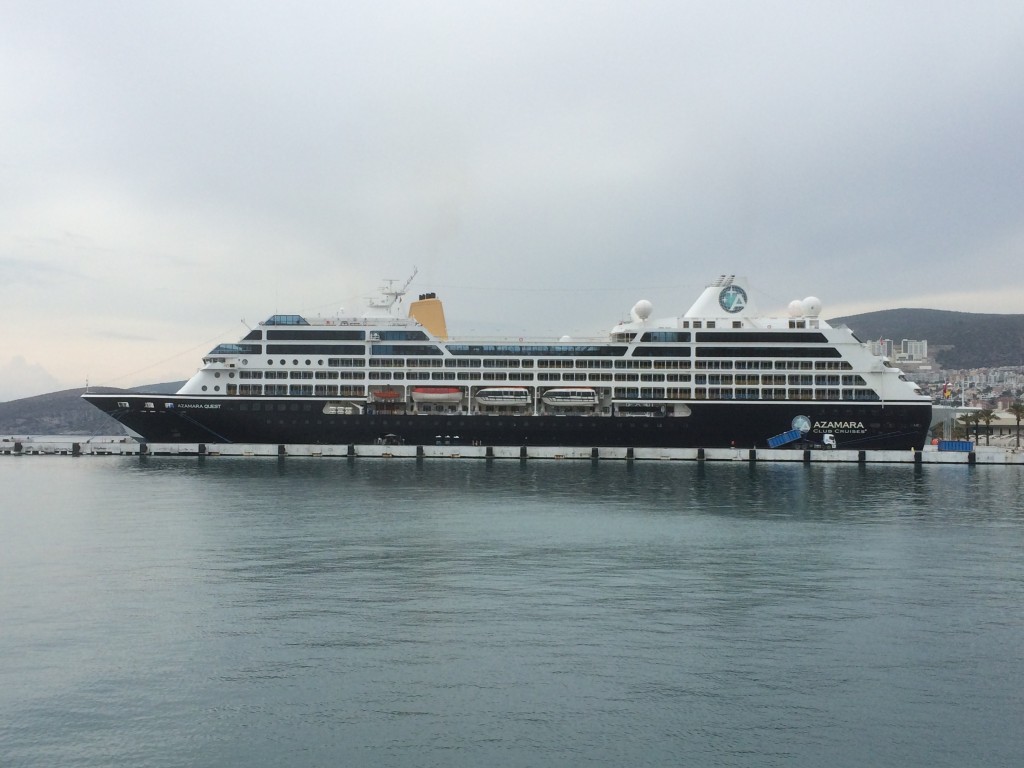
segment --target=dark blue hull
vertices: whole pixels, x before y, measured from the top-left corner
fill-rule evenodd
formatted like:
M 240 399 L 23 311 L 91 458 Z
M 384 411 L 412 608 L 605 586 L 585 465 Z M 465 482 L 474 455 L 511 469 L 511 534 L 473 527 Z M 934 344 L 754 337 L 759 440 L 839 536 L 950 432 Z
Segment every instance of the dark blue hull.
M 927 439 L 931 416 L 931 402 L 881 403 L 802 401 L 698 401 L 689 403 L 690 415 L 567 416 L 363 413 L 359 414 L 324 414 L 326 399 L 218 397 L 122 394 L 84 394 L 85 399 L 152 443 L 370 444 L 382 441 L 414 445 L 432 445 L 438 442 L 492 446 L 526 445 L 578 447 L 597 446 L 694 448 L 739 447 L 767 448 L 769 439 L 793 428 L 793 418 L 805 417 L 812 427 L 794 447 L 823 443 L 825 434 L 833 435 L 837 448 L 872 450 L 906 450 L 922 448 Z

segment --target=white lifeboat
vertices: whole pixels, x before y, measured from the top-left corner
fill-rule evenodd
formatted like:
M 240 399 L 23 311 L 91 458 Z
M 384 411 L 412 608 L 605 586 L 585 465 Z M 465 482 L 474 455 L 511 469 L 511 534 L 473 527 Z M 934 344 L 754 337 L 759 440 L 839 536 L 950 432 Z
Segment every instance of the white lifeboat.
M 532 402 L 529 390 L 525 387 L 487 387 L 479 390 L 475 397 L 476 402 L 481 405 L 504 406 L 527 406 Z
M 542 396 L 542 400 L 545 404 L 556 406 L 589 407 L 597 405 L 598 401 L 598 394 L 593 388 L 576 387 L 572 388 L 555 388 L 545 391 Z

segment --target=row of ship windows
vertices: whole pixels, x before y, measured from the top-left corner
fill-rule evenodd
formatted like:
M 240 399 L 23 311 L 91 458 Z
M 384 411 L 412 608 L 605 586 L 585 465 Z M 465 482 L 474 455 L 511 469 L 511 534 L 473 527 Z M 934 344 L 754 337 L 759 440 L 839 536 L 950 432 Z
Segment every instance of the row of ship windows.
M 843 360 L 734 360 L 730 359 L 684 360 L 566 360 L 468 359 L 445 360 L 412 358 L 370 358 L 369 368 L 438 368 L 457 369 L 466 368 L 533 369 L 535 361 L 538 369 L 592 369 L 687 370 L 692 369 L 725 370 L 852 370 L 852 364 Z M 366 358 L 327 358 L 327 367 L 364 369 L 367 365 Z M 300 359 L 291 359 L 292 367 L 300 366 Z M 313 359 L 305 359 L 305 366 L 314 367 Z M 315 362 L 316 367 L 324 367 L 324 360 L 320 359 Z M 280 366 L 288 366 L 288 359 L 279 359 Z M 206 362 L 226 362 L 222 359 L 211 358 Z M 247 366 L 249 361 L 243 358 L 242 365 Z M 274 360 L 267 360 L 268 365 L 274 365 Z
M 371 371 L 367 374 L 361 371 L 292 371 L 239 371 L 239 379 L 298 380 L 361 380 L 365 378 L 374 381 L 401 380 L 426 381 L 549 381 L 602 382 L 613 381 L 690 382 L 713 385 L 760 386 L 867 386 L 865 379 L 857 374 L 765 374 L 739 373 L 735 374 L 647 373 L 575 373 L 543 372 L 539 373 L 505 372 L 499 373 L 459 372 Z M 232 371 L 228 378 L 235 377 Z
M 764 388 L 744 387 L 728 388 L 695 386 L 697 387 L 618 387 L 613 390 L 613 397 L 618 400 L 669 400 L 692 399 L 734 400 L 774 400 L 877 401 L 880 397 L 869 389 L 814 388 Z M 312 385 L 228 385 L 226 391 L 228 396 L 308 396 L 331 397 L 366 397 L 365 386 Z
M 359 341 L 368 340 L 372 342 L 389 341 L 429 341 L 427 334 L 418 330 L 379 330 L 371 331 L 313 328 L 300 316 L 280 316 L 287 318 L 288 322 L 267 323 L 277 325 L 307 326 L 300 330 L 267 330 L 265 337 L 267 341 Z M 697 334 L 697 341 L 773 342 L 780 341 L 793 341 L 811 343 L 826 341 L 824 335 L 820 333 L 774 331 L 748 331 L 738 332 L 734 331 Z M 686 343 L 691 342 L 691 333 L 674 331 L 653 331 L 642 333 L 641 342 Z M 532 350 L 549 348 L 553 345 L 534 344 L 524 345 L 451 345 L 447 348 L 463 350 L 475 348 L 511 348 Z M 220 345 L 224 347 L 239 347 L 243 348 L 259 346 L 243 342 L 257 342 L 265 339 L 262 330 L 251 330 L 242 343 Z M 705 324 L 699 321 L 684 321 L 684 328 L 703 329 L 716 329 L 716 321 L 708 320 Z M 632 342 L 636 336 L 636 332 L 625 332 L 614 335 L 615 342 Z M 802 321 L 790 320 L 789 329 L 806 328 Z M 741 321 L 733 321 L 731 328 L 736 329 L 742 328 Z
M 358 341 L 367 339 L 367 333 L 361 330 L 309 329 L 299 330 L 267 330 L 266 340 L 293 341 L 325 340 L 336 341 Z M 370 341 L 428 341 L 428 336 L 423 331 L 413 330 L 379 330 L 369 332 Z M 263 332 L 259 330 L 252 330 L 243 341 L 263 341 Z M 284 325 L 308 325 L 301 316 L 280 316 L 295 320 L 287 323 L 272 323 Z M 257 347 L 260 345 L 232 344 L 225 344 L 220 347 Z
M 286 318 L 287 322 L 275 322 L 266 324 L 279 325 L 307 326 L 301 330 L 267 330 L 266 340 L 302 341 L 307 340 L 363 340 L 367 338 L 372 341 L 429 341 L 428 335 L 421 330 L 375 330 L 368 333 L 361 330 L 321 329 L 312 328 L 300 315 L 288 316 L 277 316 L 271 319 Z M 769 341 L 778 340 L 815 342 L 824 340 L 823 334 L 805 332 L 791 333 L 776 330 L 697 334 L 698 340 Z M 690 342 L 692 333 L 672 331 L 650 331 L 642 333 L 641 342 Z M 716 321 L 710 320 L 704 324 L 700 321 L 684 321 L 684 328 L 716 328 Z M 262 330 L 252 330 L 243 341 L 261 341 L 264 337 Z M 636 335 L 635 331 L 616 334 L 617 341 L 632 341 Z M 806 327 L 803 321 L 791 320 L 788 327 L 793 329 Z M 742 321 L 733 321 L 731 327 L 735 329 L 742 328 Z
M 450 356 L 511 356 L 533 358 L 562 357 L 574 358 L 587 357 L 625 357 L 630 349 L 624 346 L 504 345 L 449 345 L 444 349 L 430 345 L 396 344 L 370 344 L 369 349 L 363 344 L 266 344 L 219 344 L 210 352 L 209 356 L 232 355 L 327 355 L 418 356 L 441 357 L 447 351 Z M 639 346 L 633 349 L 632 357 L 644 358 L 735 357 L 839 357 L 840 353 L 833 346 L 685 346 Z M 774 339 L 779 343 L 785 339 Z

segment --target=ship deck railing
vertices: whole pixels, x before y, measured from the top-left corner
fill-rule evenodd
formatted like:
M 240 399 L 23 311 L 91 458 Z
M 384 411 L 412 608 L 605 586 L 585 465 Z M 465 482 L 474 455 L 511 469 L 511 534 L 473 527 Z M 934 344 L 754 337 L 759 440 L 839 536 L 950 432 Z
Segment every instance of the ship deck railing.
M 449 336 L 448 342 L 459 344 L 468 343 L 480 343 L 492 345 L 511 344 L 515 345 L 522 344 L 537 344 L 570 346 L 582 344 L 608 344 L 612 343 L 607 335 L 599 336 L 572 336 L 564 341 L 562 337 L 550 336 L 500 336 L 496 335 L 482 336 L 471 336 L 459 334 Z M 584 353 L 580 357 L 587 357 Z

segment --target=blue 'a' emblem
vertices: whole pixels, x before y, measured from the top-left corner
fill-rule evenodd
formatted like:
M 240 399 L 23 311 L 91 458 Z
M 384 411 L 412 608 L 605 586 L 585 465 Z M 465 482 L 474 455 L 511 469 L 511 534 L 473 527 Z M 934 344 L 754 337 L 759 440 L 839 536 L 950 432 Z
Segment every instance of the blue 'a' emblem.
M 727 312 L 732 313 L 737 313 L 745 309 L 747 302 L 747 295 L 744 289 L 738 286 L 732 285 L 726 287 L 720 292 L 719 299 L 720 306 Z

